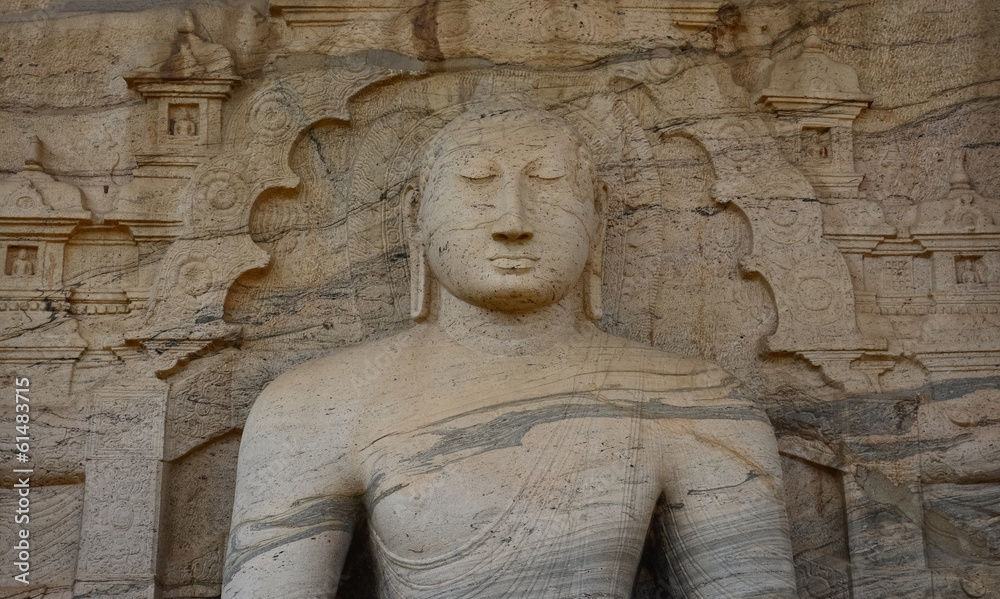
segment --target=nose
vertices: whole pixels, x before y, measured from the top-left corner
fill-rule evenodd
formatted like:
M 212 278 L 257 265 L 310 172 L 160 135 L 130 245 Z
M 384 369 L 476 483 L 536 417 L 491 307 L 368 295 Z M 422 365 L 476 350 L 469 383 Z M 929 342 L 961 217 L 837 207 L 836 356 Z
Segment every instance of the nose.
M 534 236 L 526 216 L 523 197 L 522 181 L 519 177 L 506 181 L 497 198 L 498 208 L 500 215 L 493 224 L 492 238 L 496 241 L 509 243 L 529 241 Z

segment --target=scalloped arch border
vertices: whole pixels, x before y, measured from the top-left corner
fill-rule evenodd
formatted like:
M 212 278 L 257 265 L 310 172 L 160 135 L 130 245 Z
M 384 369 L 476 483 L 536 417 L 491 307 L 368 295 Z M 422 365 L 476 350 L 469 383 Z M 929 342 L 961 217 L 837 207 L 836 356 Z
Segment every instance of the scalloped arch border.
M 332 66 L 325 63 L 291 73 L 278 73 L 263 80 L 232 112 L 224 137 L 225 151 L 198 167 L 181 196 L 186 218 L 183 233 L 169 248 L 154 283 L 142 328 L 136 340 L 144 342 L 201 341 L 224 338 L 238 333 L 241 327 L 223 322 L 224 302 L 230 287 L 240 275 L 251 269 L 266 266 L 271 257 L 252 241 L 249 230 L 249 213 L 259 194 L 274 188 L 296 188 L 300 181 L 288 164 L 294 144 L 308 127 L 323 120 L 350 121 L 349 100 L 368 86 L 413 72 L 372 63 L 370 53 L 361 53 L 340 59 Z M 194 285 L 185 279 L 183 269 L 211 274 L 211 282 Z M 192 260 L 200 262 L 204 268 L 191 269 Z
M 183 234 L 170 246 L 155 281 L 142 329 L 136 339 L 149 347 L 206 342 L 238 335 L 241 327 L 223 321 L 225 299 L 233 282 L 246 271 L 266 266 L 271 258 L 249 238 L 249 217 L 254 201 L 267 189 L 298 187 L 299 180 L 288 164 L 293 145 L 308 127 L 322 120 L 350 121 L 349 100 L 368 86 L 416 71 L 405 71 L 369 62 L 370 55 L 361 52 L 331 65 L 325 62 L 291 73 L 278 73 L 263 80 L 234 110 L 226 130 L 224 151 L 198 168 L 184 190 L 182 200 L 187 218 Z M 662 134 L 691 138 L 710 155 L 717 178 L 713 192 L 718 203 L 734 203 L 751 222 L 752 250 L 741 266 L 763 277 L 775 301 L 779 319 L 776 332 L 766 340 L 772 352 L 856 352 L 868 346 L 859 335 L 855 315 L 853 289 L 845 261 L 833 244 L 822 238 L 822 212 L 808 181 L 781 156 L 765 126 L 759 118 L 745 115 L 702 122 Z M 808 301 L 822 282 L 822 303 Z M 755 156 L 752 170 L 741 163 Z
M 715 200 L 722 204 L 734 204 L 749 222 L 752 238 L 750 254 L 743 259 L 740 266 L 745 271 L 760 274 L 771 294 L 778 316 L 777 330 L 766 340 L 769 351 L 804 353 L 820 349 L 830 351 L 857 350 L 865 346 L 857 328 L 853 287 L 845 260 L 836 247 L 823 237 L 822 211 L 812 187 L 803 175 L 783 158 L 766 126 L 758 117 L 744 116 L 705 121 L 664 133 L 662 138 L 683 137 L 700 145 L 711 159 L 716 178 L 712 192 Z M 810 281 L 822 281 L 825 293 L 821 301 L 813 301 L 801 286 Z M 751 156 L 754 160 L 754 169 L 743 168 Z

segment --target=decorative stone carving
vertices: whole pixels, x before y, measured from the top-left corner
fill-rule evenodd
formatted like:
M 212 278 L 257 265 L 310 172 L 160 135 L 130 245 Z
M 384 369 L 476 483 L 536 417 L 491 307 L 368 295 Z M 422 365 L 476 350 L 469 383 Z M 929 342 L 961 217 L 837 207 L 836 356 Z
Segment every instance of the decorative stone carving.
M 859 88 L 857 72 L 849 65 L 835 61 L 824 54 L 820 37 L 811 34 L 804 42 L 799 57 L 777 61 L 769 67 L 763 90 L 756 94 L 756 103 L 776 113 L 775 130 L 790 161 L 804 173 L 822 204 L 822 230 L 825 238 L 836 245 L 841 255 L 836 261 L 846 263 L 853 288 L 863 287 L 862 255 L 872 250 L 892 229 L 883 223 L 882 209 L 873 202 L 867 201 L 859 189 L 864 176 L 854 171 L 854 149 L 852 128 L 854 121 L 873 99 Z M 827 374 L 851 391 L 878 390 L 880 369 L 868 371 L 871 363 L 861 360 L 866 351 L 882 349 L 886 343 L 876 335 L 870 335 L 862 342 L 854 332 L 854 337 L 842 337 L 832 346 L 828 343 L 814 344 L 814 349 L 802 353 L 812 362 L 822 366 Z M 809 270 L 811 278 L 801 281 L 799 290 L 788 289 L 803 298 L 810 298 L 813 312 L 817 306 L 826 305 L 830 296 L 827 276 L 823 271 Z M 850 320 L 842 314 L 834 319 L 843 322 Z
M 20 247 L 8 246 L 8 260 L 9 264 L 5 274 L 16 277 L 30 277 L 35 275 L 35 263 L 37 260 L 37 248 L 31 247 Z M 29 257 L 29 250 L 31 253 Z
M 74 593 L 98 596 L 120 596 L 122 587 L 127 588 L 129 597 L 152 597 L 156 596 L 156 557 L 159 545 L 159 522 L 161 498 L 164 412 L 166 405 L 165 384 L 137 379 L 116 389 L 100 388 L 93 393 L 90 440 L 86 468 L 83 527 L 91 533 L 83 536 Z
M 346 109 L 348 99 L 371 83 L 395 76 L 400 72 L 375 64 L 368 64 L 364 55 L 345 59 L 342 69 L 320 69 L 304 71 L 285 77 L 280 75 L 247 98 L 237 110 L 228 134 L 232 149 L 214 158 L 198 169 L 183 194 L 188 216 L 183 237 L 171 246 L 158 279 L 154 284 L 144 330 L 138 337 L 146 339 L 169 339 L 188 338 L 209 340 L 234 335 L 235 329 L 222 322 L 224 298 L 232 282 L 247 270 L 264 266 L 268 258 L 251 240 L 248 229 L 249 213 L 254 200 L 265 190 L 277 187 L 293 188 L 298 183 L 286 164 L 290 146 L 299 130 L 323 119 L 349 119 Z M 205 233 L 227 230 L 233 233 L 220 245 L 216 239 L 205 239 Z M 250 144 L 255 138 L 262 138 L 263 145 Z
M 183 227 L 186 207 L 175 199 L 197 167 L 222 149 L 223 105 L 242 80 L 235 72 L 232 57 L 223 45 L 205 42 L 196 34 L 197 24 L 191 11 L 185 11 L 168 59 L 155 66 L 126 73 L 124 77 L 129 87 L 137 91 L 146 102 L 138 111 L 134 148 L 137 166 L 132 182 L 119 191 L 114 209 L 103 215 L 104 219 L 128 227 L 139 247 L 176 239 Z M 131 289 L 130 293 L 141 293 L 145 301 L 149 296 L 148 283 L 139 290 Z
M 58 310 L 66 308 L 67 294 L 63 287 L 63 258 L 65 245 L 75 227 L 90 220 L 91 214 L 83 209 L 81 191 L 77 187 L 57 181 L 45 172 L 42 163 L 42 142 L 36 137 L 32 137 L 23 169 L 18 173 L 0 182 L 0 254 L 4 260 L 4 269 L 0 277 L 0 304 L 7 310 Z
M 780 60 L 772 65 L 762 90 L 756 95 L 758 103 L 777 113 L 780 137 L 787 143 L 793 162 L 801 167 L 820 197 L 834 199 L 858 198 L 862 175 L 854 172 L 853 122 L 872 100 L 872 96 L 861 91 L 855 69 L 833 60 L 824 54 L 821 38 L 811 34 L 803 44 L 801 54 L 796 58 Z
M 744 270 L 761 273 L 770 285 L 778 311 L 778 328 L 766 341 L 771 351 L 795 351 L 821 367 L 832 380 L 852 390 L 870 390 L 873 384 L 867 375 L 851 366 L 868 349 L 882 349 L 885 342 L 863 339 L 857 328 L 851 279 L 843 255 L 822 236 L 822 211 L 816 202 L 809 201 L 814 194 L 808 182 L 785 162 L 762 123 L 746 119 L 740 122 L 722 120 L 709 124 L 690 127 L 677 133 L 691 136 L 706 147 L 712 157 L 717 179 L 712 193 L 719 203 L 734 203 L 749 219 L 754 235 L 753 252 L 740 263 Z M 752 155 L 757 158 L 754 169 L 745 168 Z
M 233 61 L 228 50 L 223 45 L 207 43 L 197 36 L 195 20 L 192 11 L 186 11 L 183 22 L 178 28 L 171 56 L 162 64 L 152 68 L 129 73 L 126 77 L 128 84 L 139 92 L 147 102 L 149 123 L 145 133 L 147 147 L 136 154 L 140 170 L 139 176 L 155 177 L 184 176 L 208 157 L 217 153 L 222 144 L 222 103 L 229 98 L 232 88 L 240 83 L 241 79 L 234 71 Z
M 83 528 L 89 533 L 82 536 L 74 593 L 118 597 L 155 597 L 154 583 L 160 496 L 161 464 L 158 460 L 120 458 L 92 460 L 87 463 L 87 492 L 84 499 Z
M 241 426 L 242 421 L 236 421 L 232 399 L 232 362 L 235 356 L 225 353 L 220 353 L 199 361 L 192 368 L 173 378 L 167 406 L 166 424 L 167 428 L 165 454 L 167 461 L 182 457 L 198 446 Z
M 894 330 L 895 350 L 914 354 L 930 372 L 978 371 L 989 370 L 999 354 L 993 333 L 998 325 L 995 318 L 1000 300 L 990 276 L 1000 264 L 1000 231 L 995 224 L 996 201 L 983 198 L 972 190 L 963 153 L 958 153 L 950 180 L 950 190 L 942 197 L 925 201 L 917 206 L 915 222 L 899 235 L 881 237 L 878 243 L 865 248 L 859 244 L 855 250 L 864 261 L 862 275 L 854 282 L 858 288 L 859 311 L 877 315 L 889 321 Z

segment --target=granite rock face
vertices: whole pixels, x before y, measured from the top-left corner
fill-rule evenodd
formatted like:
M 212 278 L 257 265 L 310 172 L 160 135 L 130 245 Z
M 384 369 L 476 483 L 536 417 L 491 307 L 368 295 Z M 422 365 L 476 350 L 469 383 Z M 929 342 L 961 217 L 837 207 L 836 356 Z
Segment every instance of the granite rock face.
M 238 456 L 258 429 L 246 419 L 270 406 L 289 420 L 258 447 L 295 453 L 347 422 L 391 436 L 368 448 L 385 477 L 345 493 L 363 500 L 334 505 L 299 496 L 285 527 L 327 522 L 348 505 L 354 528 L 339 584 L 340 597 L 425 596 L 399 590 L 396 565 L 440 557 L 463 524 L 499 522 L 497 544 L 474 543 L 451 566 L 501 574 L 520 596 L 577 596 L 582 573 L 560 591 L 539 587 L 585 569 L 587 554 L 617 569 L 605 597 L 742 596 L 753 576 L 698 594 L 671 565 L 691 561 L 707 579 L 724 580 L 719 565 L 664 530 L 620 526 L 621 504 L 658 523 L 684 510 L 648 481 L 665 451 L 676 469 L 703 472 L 683 492 L 735 485 L 714 452 L 761 457 L 753 489 L 771 489 L 784 508 L 769 515 L 721 496 L 705 516 L 712 537 L 764 522 L 746 538 L 785 538 L 787 593 L 813 598 L 1000 597 L 1000 82 L 1000 6 L 990 0 L 830 1 L 247 0 L 237 1 L 17 0 L 0 8 L 0 353 L 3 390 L 0 481 L 0 597 L 216 597 L 223 593 L 230 525 L 240 531 Z M 587 147 L 600 206 L 578 283 L 571 285 L 578 363 L 604 364 L 605 381 L 561 380 L 556 366 L 515 355 L 467 368 L 475 354 L 435 328 L 436 286 L 419 283 L 428 268 L 411 211 L 435 137 L 471 108 L 499 99 L 533 107 L 570 126 Z M 463 393 L 481 404 L 523 384 L 536 375 L 539 389 L 508 398 L 514 407 L 444 414 L 444 395 Z M 490 482 L 505 490 L 509 519 L 467 513 L 477 502 L 454 493 Z M 284 396 L 321 368 L 322 413 L 295 410 Z M 514 528 L 530 517 L 519 493 L 556 502 L 541 538 Z M 602 475 L 601 440 L 645 472 Z M 758 426 L 771 442 L 740 445 L 729 426 Z M 613 416 L 646 399 L 663 413 L 632 420 Z M 21 485 L 30 478 L 30 521 L 17 522 Z M 515 148 L 534 131 L 512 125 L 504 142 Z M 630 421 L 650 441 L 641 450 L 626 441 Z M 250 536 L 247 546 L 265 556 L 270 541 Z M 575 480 L 548 480 L 558 462 Z M 363 391 L 375 404 L 338 400 Z M 406 500 L 413 518 L 393 526 Z M 377 405 L 386 396 L 409 398 L 398 406 Z M 484 295 L 479 308 L 506 310 Z M 421 534 L 425 549 L 397 534 Z M 694 448 L 688 436 L 719 441 Z M 15 547 L 27 529 L 30 549 Z

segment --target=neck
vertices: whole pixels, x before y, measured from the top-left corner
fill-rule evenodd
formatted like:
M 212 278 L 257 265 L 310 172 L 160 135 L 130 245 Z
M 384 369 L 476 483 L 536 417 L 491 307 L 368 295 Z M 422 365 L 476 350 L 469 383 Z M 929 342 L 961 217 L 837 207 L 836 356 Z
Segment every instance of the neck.
M 481 308 L 467 303 L 441 288 L 438 315 L 438 326 L 450 337 L 462 345 L 486 353 L 505 355 L 529 355 L 541 353 L 553 347 L 564 345 L 576 331 L 579 311 L 573 293 L 558 303 L 534 311 L 523 313 L 508 313 Z

